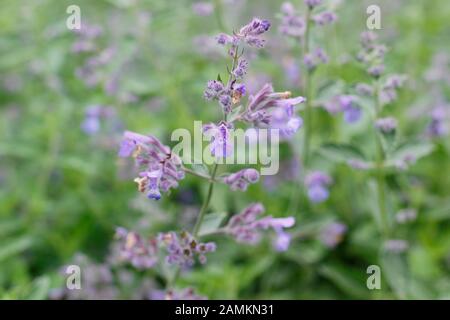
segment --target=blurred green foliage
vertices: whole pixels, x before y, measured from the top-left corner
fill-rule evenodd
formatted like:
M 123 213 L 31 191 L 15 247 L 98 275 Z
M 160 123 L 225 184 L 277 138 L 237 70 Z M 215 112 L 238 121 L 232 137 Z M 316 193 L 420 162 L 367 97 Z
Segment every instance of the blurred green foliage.
M 116 156 L 120 132 L 104 132 L 90 137 L 80 129 L 86 106 L 96 104 L 112 106 L 125 129 L 153 134 L 169 145 L 170 131 L 181 126 L 192 130 L 193 120 L 214 121 L 219 111 L 201 98 L 205 82 L 225 70 L 225 58 L 216 54 L 209 57 L 200 53 L 206 46 L 194 44 L 195 36 L 214 35 L 221 31 L 215 15 L 200 17 L 193 14 L 190 1 L 143 0 L 63 1 L 50 0 L 24 1 L 1 0 L 0 16 L 0 298 L 47 298 L 51 288 L 63 286 L 65 279 L 59 271 L 78 252 L 83 252 L 96 262 L 104 261 L 108 254 L 116 225 L 137 229 L 149 234 L 183 227 L 179 221 L 193 222 L 185 216 L 188 208 L 199 208 L 207 186 L 193 177 L 186 178 L 178 189 L 157 204 L 141 198 L 136 192 L 130 165 Z M 256 247 L 238 245 L 229 239 L 219 239 L 217 252 L 209 256 L 207 263 L 180 277 L 179 287 L 192 286 L 209 298 L 338 299 L 423 298 L 450 298 L 450 145 L 448 137 L 434 140 L 434 151 L 402 174 L 388 176 L 390 214 L 406 206 L 418 209 L 418 219 L 411 224 L 396 226 L 395 236 L 409 240 L 410 247 L 404 254 L 380 253 L 381 240 L 372 216 L 373 191 L 366 175 L 343 164 L 331 162 L 319 152 L 313 154 L 313 166 L 333 173 L 332 197 L 324 204 L 311 206 L 292 181 L 284 181 L 273 190 L 261 184 L 253 186 L 245 193 L 232 192 L 222 186 L 217 188 L 212 201 L 212 212 L 237 212 L 251 202 L 262 201 L 270 215 L 290 215 L 292 195 L 298 199 L 297 224 L 292 233 L 299 235 L 286 253 L 275 253 L 268 239 Z M 442 0 L 392 1 L 380 1 L 383 28 L 379 33 L 390 49 L 387 58 L 387 70 L 407 74 L 412 84 L 388 110 L 400 120 L 400 134 L 402 138 L 420 136 L 427 123 L 425 117 L 414 119 L 408 116 L 413 107 L 433 103 L 432 91 L 422 77 L 436 52 L 450 52 L 450 2 Z M 271 20 L 274 26 L 268 36 L 268 46 L 251 65 L 252 75 L 267 74 L 276 89 L 289 89 L 298 96 L 302 91 L 286 81 L 282 61 L 289 56 L 296 60 L 300 51 L 278 33 L 280 1 L 242 1 L 222 6 L 223 21 L 230 32 L 257 15 Z M 319 94 L 326 82 L 345 81 L 351 84 L 366 80 L 366 76 L 353 60 L 358 48 L 359 33 L 365 29 L 365 1 L 347 0 L 338 8 L 339 22 L 320 35 L 332 60 L 316 76 L 324 81 L 316 86 Z M 118 53 L 103 71 L 104 81 L 90 89 L 74 73 L 84 59 L 70 50 L 77 36 L 66 28 L 67 5 L 80 5 L 83 21 L 103 26 L 104 32 L 98 41 L 101 47 L 114 46 Z M 314 146 L 329 142 L 347 142 L 369 148 L 372 137 L 364 133 L 364 124 L 352 127 L 318 109 L 314 124 Z M 315 235 L 322 225 L 335 220 L 343 221 L 349 229 L 342 243 L 332 251 L 322 245 Z M 366 268 L 373 264 L 382 266 L 382 289 L 371 291 L 366 288 Z M 118 75 L 119 89 L 112 95 L 105 94 L 103 82 Z M 341 64 L 341 57 L 348 57 L 352 62 Z M 125 99 L 131 94 L 138 99 Z M 288 149 L 283 157 L 291 157 Z M 450 98 L 448 86 L 444 92 Z

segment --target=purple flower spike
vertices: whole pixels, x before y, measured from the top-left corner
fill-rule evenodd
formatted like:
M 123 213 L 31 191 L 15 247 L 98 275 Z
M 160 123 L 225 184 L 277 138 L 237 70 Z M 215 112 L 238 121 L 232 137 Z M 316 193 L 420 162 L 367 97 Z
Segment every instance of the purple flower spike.
M 134 156 L 136 164 L 142 171 L 134 181 L 138 184 L 138 190 L 146 194 L 149 199 L 159 200 L 161 197 L 161 191 L 166 192 L 178 186 L 178 181 L 184 178 L 184 173 L 181 160 L 178 156 L 172 153 L 169 147 L 163 145 L 159 140 L 152 136 L 144 136 L 127 130 L 124 134 L 124 138 L 120 146 L 119 156 L 124 157 Z
M 319 171 L 315 171 L 308 174 L 305 179 L 305 184 L 308 190 L 308 196 L 313 203 L 319 203 L 325 201 L 329 196 L 329 192 L 327 188 L 331 183 L 332 181 L 331 177 L 324 173 Z
M 330 248 L 334 248 L 335 247 L 342 241 L 343 237 L 347 230 L 347 226 L 341 223 L 334 222 L 326 226 L 320 233 L 320 239 L 324 245 Z
M 244 209 L 241 213 L 236 215 L 231 218 L 228 224 L 224 229 L 224 232 L 234 237 L 238 242 L 251 244 L 255 244 L 259 242 L 261 237 L 261 231 L 271 228 L 280 235 L 284 228 L 292 227 L 295 223 L 295 219 L 293 217 L 281 218 L 274 218 L 270 215 L 260 219 L 256 219 L 264 212 L 264 207 L 259 203 L 255 203 Z M 282 234 L 280 241 L 280 248 L 282 244 L 286 248 L 286 235 Z
M 253 184 L 259 181 L 259 174 L 257 170 L 253 169 L 249 168 L 251 169 L 244 169 L 237 172 L 229 175 L 227 176 L 223 179 L 226 184 L 230 186 L 231 190 L 235 191 L 238 190 L 242 191 L 246 191 L 247 188 L 249 184 Z
M 116 228 L 116 236 L 121 242 L 119 254 L 119 259 L 130 262 L 133 266 L 139 269 L 146 269 L 151 268 L 155 266 L 158 260 L 157 253 L 158 255 L 158 245 L 156 239 L 144 239 L 138 234 L 134 232 L 130 232 L 123 228 Z
M 217 158 L 225 158 L 233 154 L 233 149 L 234 145 L 232 140 L 230 137 L 229 131 L 232 127 L 231 124 L 224 122 L 220 122 L 219 125 L 211 124 L 205 125 L 203 128 L 203 133 L 211 138 L 210 148 L 211 154 Z
M 159 235 L 159 240 L 167 247 L 168 255 L 166 258 L 167 263 L 185 268 L 194 265 L 196 256 L 200 263 L 205 264 L 207 260 L 205 255 L 210 252 L 214 252 L 216 249 L 216 245 L 212 242 L 204 243 L 198 242 L 190 233 L 182 231 L 179 235 L 175 232 L 171 232 Z
M 387 117 L 385 118 L 381 118 L 376 120 L 375 125 L 379 130 L 385 133 L 389 133 L 393 131 L 397 128 L 397 125 L 398 123 L 396 119 L 391 117 Z

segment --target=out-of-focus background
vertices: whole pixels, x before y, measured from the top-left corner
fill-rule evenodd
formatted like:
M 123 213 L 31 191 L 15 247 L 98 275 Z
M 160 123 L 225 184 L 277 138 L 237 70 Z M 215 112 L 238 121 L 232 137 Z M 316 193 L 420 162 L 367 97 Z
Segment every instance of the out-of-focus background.
M 149 298 L 151 290 L 161 290 L 164 280 L 153 270 L 141 271 L 113 263 L 115 226 L 122 226 L 148 234 L 191 226 L 206 191 L 205 183 L 193 177 L 185 178 L 178 188 L 158 202 L 150 201 L 136 191 L 131 161 L 116 157 L 120 138 L 124 129 L 153 134 L 169 145 L 170 132 L 177 128 L 192 128 L 194 120 L 215 121 L 221 113 L 218 107 L 202 98 L 205 83 L 226 70 L 227 56 L 214 40 L 216 34 L 236 30 L 256 16 L 270 20 L 273 26 L 266 35 L 267 45 L 252 60 L 246 83 L 251 94 L 266 82 L 272 82 L 277 91 L 291 90 L 296 95 L 303 95 L 300 89 L 302 74 L 299 46 L 279 33 L 281 1 L 225 0 L 211 1 L 214 11 L 199 10 L 194 1 L 140 0 L 59 1 L 53 0 L 20 1 L 2 0 L 0 14 L 0 297 L 4 299 L 41 299 L 57 297 L 57 289 L 65 286 L 64 265 L 81 264 L 88 285 L 76 298 Z M 413 208 L 417 216 L 412 222 L 395 224 L 393 239 L 401 239 L 393 249 L 401 252 L 380 254 L 381 240 L 371 212 L 373 193 L 367 185 L 367 175 L 344 164 L 334 164 L 315 154 L 313 166 L 327 171 L 333 178 L 329 200 L 314 206 L 299 194 L 299 211 L 292 212 L 292 199 L 297 193 L 295 158 L 287 146 L 281 150 L 282 162 L 280 175 L 263 179 L 245 192 L 233 192 L 224 186 L 217 188 L 211 204 L 213 212 L 237 212 L 252 202 L 263 202 L 269 214 L 276 216 L 296 215 L 297 222 L 292 232 L 295 236 L 287 252 L 275 252 L 268 237 L 257 246 L 241 246 L 230 239 L 217 238 L 218 250 L 208 256 L 208 265 L 196 267 L 178 279 L 178 287 L 194 287 L 198 293 L 211 298 L 307 299 L 450 298 L 450 145 L 448 135 L 427 138 L 434 146 L 433 152 L 418 161 L 409 170 L 387 178 L 392 215 L 406 208 Z M 408 84 L 387 112 L 399 118 L 399 130 L 404 137 L 424 137 L 435 105 L 449 100 L 450 2 L 443 0 L 331 1 L 339 20 L 332 26 L 317 30 L 314 37 L 327 51 L 331 61 L 316 73 L 322 84 L 339 80 L 352 84 L 368 79 L 355 58 L 359 48 L 359 34 L 366 29 L 366 6 L 377 3 L 382 9 L 382 29 L 376 32 L 389 49 L 386 55 L 386 70 L 408 75 Z M 317 143 L 339 140 L 366 145 L 365 124 L 350 126 L 320 109 L 313 128 Z M 73 3 L 81 7 L 81 21 L 91 27 L 86 42 L 66 27 L 66 8 Z M 382 272 L 382 290 L 367 290 L 368 265 L 380 265 Z M 348 231 L 335 237 L 333 246 L 324 241 L 327 226 L 335 221 L 345 225 Z M 297 0 L 293 3 L 301 10 L 304 2 Z

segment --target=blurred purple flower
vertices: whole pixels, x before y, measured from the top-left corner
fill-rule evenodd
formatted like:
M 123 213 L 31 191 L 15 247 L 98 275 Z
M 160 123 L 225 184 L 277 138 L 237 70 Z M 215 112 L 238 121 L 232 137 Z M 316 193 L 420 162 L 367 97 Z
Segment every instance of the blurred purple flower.
M 314 171 L 310 173 L 305 177 L 305 184 L 308 190 L 308 196 L 311 201 L 315 203 L 319 203 L 325 201 L 329 196 L 328 186 L 333 182 L 330 176 L 320 171 Z
M 124 134 L 124 138 L 121 144 L 119 152 L 119 157 L 127 157 L 132 156 L 135 158 L 137 166 L 142 169 L 135 181 L 138 185 L 139 192 L 147 192 L 147 196 L 151 199 L 158 200 L 161 196 L 160 191 L 166 192 L 178 186 L 178 181 L 184 178 L 184 173 L 182 166 L 181 159 L 176 155 L 172 153 L 169 147 L 163 145 L 159 140 L 152 136 L 145 136 L 127 130 Z
M 216 244 L 212 242 L 202 243 L 197 241 L 192 235 L 184 231 L 178 235 L 174 232 L 165 233 L 158 236 L 160 242 L 165 245 L 168 253 L 166 260 L 170 265 L 177 265 L 181 267 L 190 267 L 194 265 L 196 256 L 201 264 L 205 264 L 207 261 L 206 254 L 216 250 Z
M 203 134 L 211 139 L 210 148 L 211 154 L 217 158 L 225 158 L 233 154 L 234 145 L 233 141 L 230 137 L 229 129 L 232 129 L 232 125 L 223 121 L 221 121 L 218 125 L 211 123 L 203 126 Z
M 246 169 L 243 169 L 235 173 L 230 174 L 224 177 L 223 180 L 226 184 L 230 186 L 231 190 L 236 191 L 234 190 L 246 191 L 249 184 L 253 184 L 259 181 L 259 174 L 257 170 L 250 168 Z
M 214 6 L 212 3 L 204 1 L 200 1 L 192 4 L 192 9 L 195 14 L 199 16 L 208 16 L 212 14 L 214 10 Z
M 321 230 L 320 235 L 320 239 L 324 245 L 330 248 L 334 248 L 335 247 L 342 241 L 343 237 L 347 230 L 347 226 L 341 223 L 333 222 L 335 223 L 331 223 Z
M 279 218 L 273 218 L 272 216 L 268 216 L 258 219 L 258 218 L 264 211 L 263 205 L 259 203 L 254 203 L 249 206 L 240 213 L 232 217 L 227 225 L 224 229 L 224 232 L 234 237 L 238 242 L 251 244 L 255 244 L 259 242 L 261 238 L 261 230 L 265 230 L 271 228 L 278 233 L 282 232 L 284 228 L 292 227 L 295 223 L 295 219 L 293 217 Z M 286 239 L 282 239 L 286 246 Z
M 158 243 L 156 239 L 145 239 L 141 236 L 134 232 L 130 232 L 125 229 L 120 227 L 116 229 L 116 236 L 121 242 L 119 254 L 119 259 L 130 262 L 135 268 L 140 269 L 148 269 L 154 267 L 158 261 Z

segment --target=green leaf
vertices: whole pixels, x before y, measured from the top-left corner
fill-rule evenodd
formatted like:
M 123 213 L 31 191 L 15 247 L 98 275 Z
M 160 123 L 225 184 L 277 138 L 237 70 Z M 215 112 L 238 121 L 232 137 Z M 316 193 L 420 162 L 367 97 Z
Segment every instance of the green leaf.
M 365 287 L 366 283 L 365 279 L 363 277 L 357 278 L 358 273 L 356 270 L 352 271 L 342 266 L 334 265 L 328 264 L 330 265 L 324 265 L 319 268 L 319 273 L 323 276 L 327 278 L 331 281 L 340 289 L 345 292 L 352 297 L 357 298 L 367 298 L 369 295 L 369 290 Z
M 351 145 L 347 144 L 340 144 L 328 143 L 321 146 L 318 152 L 323 156 L 334 162 L 345 162 L 352 160 L 365 161 L 365 157 L 363 153 L 357 148 Z
M 199 235 L 202 236 L 213 233 L 221 226 L 222 221 L 226 218 L 227 214 L 225 212 L 222 212 L 218 213 L 212 213 L 205 216 L 199 231 Z
M 48 276 L 44 276 L 44 277 L 37 278 L 37 279 L 33 281 L 32 286 L 30 292 L 26 295 L 25 299 L 30 300 L 42 300 L 47 298 L 51 283 L 49 278 Z
M 26 236 L 21 238 L 15 239 L 3 245 L 0 249 L 0 262 L 11 256 L 17 255 L 31 247 L 33 243 L 33 239 L 28 236 Z
M 412 156 L 415 161 L 431 153 L 434 149 L 434 145 L 428 142 L 422 141 L 412 141 L 410 142 L 406 142 L 400 145 L 388 156 L 388 160 L 395 163 L 399 162 L 403 162 Z

